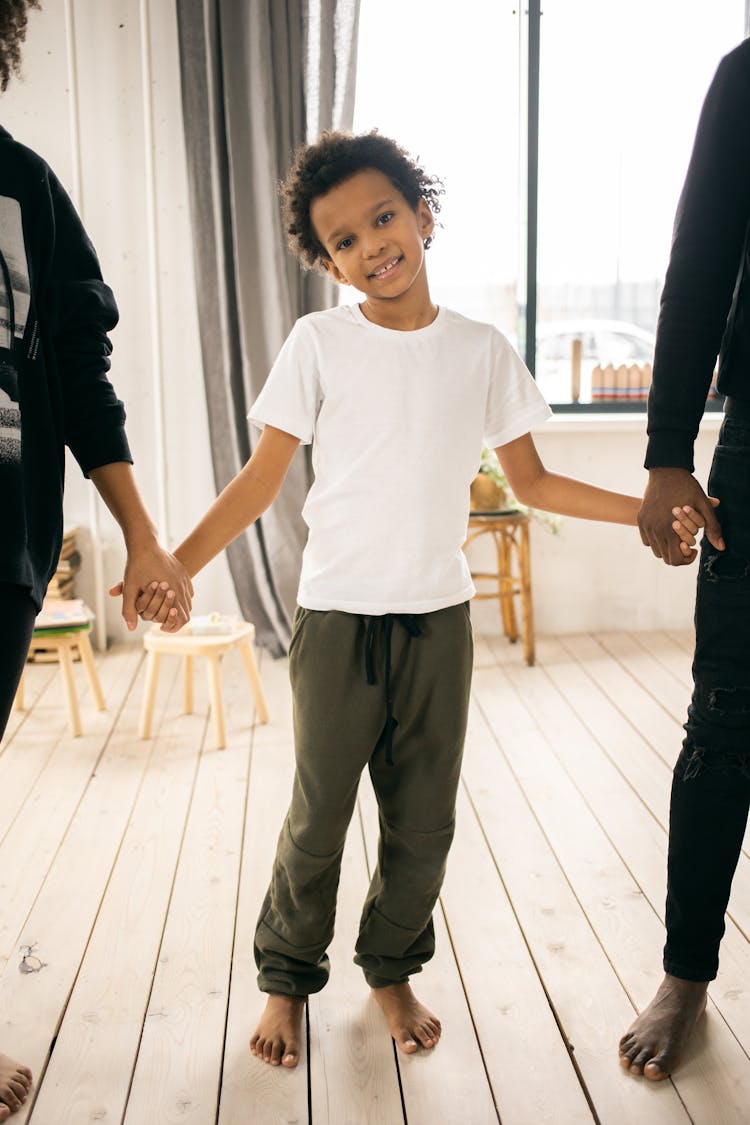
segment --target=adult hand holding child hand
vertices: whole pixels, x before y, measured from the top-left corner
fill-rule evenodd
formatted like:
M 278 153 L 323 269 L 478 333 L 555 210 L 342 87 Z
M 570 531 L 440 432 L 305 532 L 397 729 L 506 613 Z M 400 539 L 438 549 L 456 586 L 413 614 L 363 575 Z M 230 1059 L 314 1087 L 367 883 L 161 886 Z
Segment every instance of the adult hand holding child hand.
M 131 548 L 128 553 L 123 580 L 113 586 L 109 591 L 110 596 L 123 596 L 122 614 L 130 631 L 136 628 L 138 615 L 145 620 L 161 623 L 162 631 L 175 632 L 189 621 L 192 602 L 193 586 L 187 571 L 181 562 L 155 542 Z M 154 575 L 160 575 L 160 580 L 154 580 Z
M 651 547 L 654 554 L 668 565 L 676 566 L 688 564 L 695 559 L 698 552 L 674 534 L 680 524 L 694 532 L 705 526 L 705 533 L 713 546 L 722 552 L 725 548 L 721 527 L 714 511 L 720 500 L 707 495 L 693 475 L 686 468 L 658 467 L 649 470 L 649 481 L 638 516 L 638 524 L 643 545 Z

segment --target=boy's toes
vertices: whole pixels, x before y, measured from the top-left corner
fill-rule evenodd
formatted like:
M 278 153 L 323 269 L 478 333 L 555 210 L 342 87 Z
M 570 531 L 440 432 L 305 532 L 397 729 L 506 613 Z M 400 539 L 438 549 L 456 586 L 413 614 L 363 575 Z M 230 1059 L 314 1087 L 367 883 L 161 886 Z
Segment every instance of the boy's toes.
M 269 1061 L 272 1066 L 279 1066 L 281 1061 L 281 1057 L 284 1046 L 283 1042 L 276 1038 L 271 1044 L 270 1052 L 267 1056 L 267 1061 Z
M 400 1048 L 407 1054 L 413 1053 L 417 1051 L 418 1045 L 411 1032 L 405 1028 L 401 1028 L 396 1036 L 396 1040 Z
M 8 1107 L 0 1104 L 0 1122 L 6 1122 L 10 1116 L 10 1111 Z
M 298 1044 L 293 1042 L 287 1045 L 287 1047 L 282 1059 L 282 1065 L 287 1068 L 292 1068 L 296 1067 L 299 1060 L 299 1049 Z
M 424 1023 L 420 1028 L 417 1034 L 419 1040 L 423 1047 L 430 1048 L 436 1044 L 440 1035 L 435 1028 L 428 1023 Z
M 260 1035 L 256 1034 L 250 1039 L 250 1049 L 253 1055 L 261 1057 L 263 1053 L 264 1040 L 261 1039 Z
M 22 1104 L 25 1100 L 28 1093 L 28 1087 L 25 1078 L 19 1075 L 17 1078 L 13 1079 L 9 1085 L 11 1089 Z
M 262 1056 L 265 1062 L 272 1065 L 274 1064 L 274 1054 L 275 1056 L 275 1065 L 279 1065 L 280 1053 L 280 1045 L 276 1039 L 266 1039 L 264 1045 Z

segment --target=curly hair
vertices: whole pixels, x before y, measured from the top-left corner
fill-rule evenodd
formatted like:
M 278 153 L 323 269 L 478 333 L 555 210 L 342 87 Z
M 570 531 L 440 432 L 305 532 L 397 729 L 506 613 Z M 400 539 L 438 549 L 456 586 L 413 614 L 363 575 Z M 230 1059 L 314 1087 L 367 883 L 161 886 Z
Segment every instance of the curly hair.
M 25 38 L 29 8 L 40 8 L 40 0 L 0 0 L 0 91 L 5 91 L 12 75 L 19 73 L 21 62 L 21 46 Z
M 323 261 L 330 257 L 318 239 L 311 223 L 310 210 L 313 201 L 356 173 L 366 169 L 374 169 L 384 173 L 414 210 L 422 198 L 434 214 L 440 212 L 440 196 L 445 190 L 439 177 L 427 175 L 423 168 L 395 141 L 374 130 L 368 133 L 355 135 L 340 131 L 323 132 L 315 143 L 302 146 L 297 152 L 287 177 L 280 185 L 284 223 L 289 247 L 305 268 L 323 268 Z M 430 237 L 425 240 L 425 248 L 433 241 Z

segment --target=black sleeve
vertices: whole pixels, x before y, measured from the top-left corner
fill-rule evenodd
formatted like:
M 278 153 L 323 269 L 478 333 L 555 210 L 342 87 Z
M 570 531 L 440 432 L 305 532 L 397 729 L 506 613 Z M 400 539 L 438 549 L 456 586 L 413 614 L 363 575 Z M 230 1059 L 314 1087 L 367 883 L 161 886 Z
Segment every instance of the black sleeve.
M 653 381 L 648 404 L 648 443 L 645 467 L 669 466 L 693 469 L 693 448 L 726 324 L 742 255 L 750 207 L 750 53 L 747 43 L 723 59 L 706 96 L 685 181 L 676 214 L 670 259 L 660 306 L 655 349 Z
M 50 324 L 51 340 L 59 375 L 64 415 L 64 442 L 69 446 L 85 475 L 101 465 L 121 461 L 133 462 L 124 429 L 125 411 L 108 378 L 112 346 L 107 333 L 117 325 L 118 311 L 113 293 L 102 279 L 97 256 L 68 195 L 50 170 L 48 181 L 54 225 L 53 238 L 54 247 L 49 278 Z

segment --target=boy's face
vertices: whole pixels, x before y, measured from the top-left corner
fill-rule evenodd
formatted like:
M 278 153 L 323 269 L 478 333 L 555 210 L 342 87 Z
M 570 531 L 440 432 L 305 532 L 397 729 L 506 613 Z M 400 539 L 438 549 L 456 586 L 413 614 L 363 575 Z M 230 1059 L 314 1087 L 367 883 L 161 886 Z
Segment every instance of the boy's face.
M 427 204 L 420 199 L 415 211 L 385 174 L 375 169 L 366 169 L 356 173 L 313 201 L 310 210 L 311 221 L 316 234 L 327 253 L 326 267 L 339 283 L 351 285 L 365 294 L 368 299 L 395 299 L 409 292 L 417 279 L 424 276 L 424 241 L 434 229 L 434 218 Z

